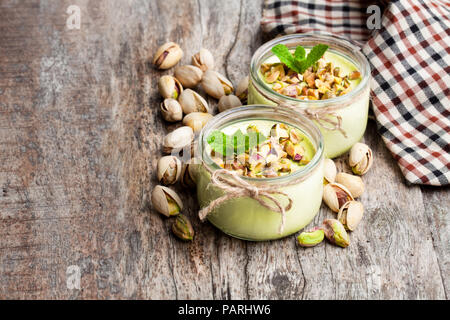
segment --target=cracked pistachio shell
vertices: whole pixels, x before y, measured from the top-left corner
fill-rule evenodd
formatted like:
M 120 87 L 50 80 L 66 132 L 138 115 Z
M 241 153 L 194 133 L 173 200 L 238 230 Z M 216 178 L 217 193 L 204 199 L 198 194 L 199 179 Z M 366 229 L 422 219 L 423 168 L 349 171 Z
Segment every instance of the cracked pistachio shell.
M 157 177 L 158 181 L 166 185 L 174 184 L 179 180 L 182 172 L 182 163 L 177 157 L 173 156 L 164 156 L 158 160 L 157 167 Z
M 349 155 L 349 164 L 355 174 L 360 175 L 364 175 L 370 168 L 372 166 L 373 160 L 372 150 L 364 143 L 356 143 L 351 149 Z
M 191 88 L 197 85 L 201 80 L 203 75 L 203 71 L 199 68 L 195 66 L 189 65 L 185 65 L 183 66 L 179 66 L 175 69 L 174 74 L 176 79 L 178 79 L 185 89 L 186 88 Z
M 354 198 L 358 198 L 364 191 L 364 184 L 362 179 L 358 176 L 352 175 L 353 174 L 343 173 L 341 172 L 336 175 L 336 177 L 335 181 L 340 184 L 346 187 L 350 192 Z
M 182 185 L 188 188 L 193 188 L 197 185 L 196 184 L 193 168 L 192 170 L 191 167 L 194 166 L 196 165 L 190 161 L 188 163 L 184 164 L 182 171 L 181 177 L 181 181 Z
M 186 241 L 188 241 L 193 240 L 194 234 L 194 230 L 191 223 L 188 218 L 184 215 L 183 214 L 179 214 L 175 219 L 175 220 L 172 225 L 172 230 L 175 235 L 180 239 Z
M 209 95 L 219 100 L 223 95 L 227 95 L 232 93 L 234 89 L 232 83 L 221 74 L 212 70 L 207 70 L 204 74 L 202 80 L 202 86 L 205 92 Z
M 362 203 L 355 201 L 350 201 L 343 205 L 338 214 L 338 219 L 347 230 L 351 231 L 355 230 L 357 226 L 361 221 L 363 216 L 364 210 Z
M 201 130 L 206 124 L 213 116 L 212 115 L 208 113 L 198 112 L 193 112 L 186 115 L 183 120 L 183 124 L 190 127 L 195 132 L 193 133 L 197 133 L 201 131 Z
M 325 159 L 324 162 L 324 178 L 326 183 L 334 182 L 336 177 L 337 171 L 336 166 L 333 160 L 329 159 Z
M 182 108 L 184 113 L 187 114 L 194 112 L 208 112 L 209 108 L 208 104 L 205 99 L 196 92 L 190 89 L 185 89 L 181 94 L 179 98 L 179 102 Z
M 242 103 L 238 97 L 234 95 L 230 94 L 231 95 L 225 95 L 221 97 L 218 103 L 218 108 L 219 112 L 222 112 L 229 109 L 243 105 L 242 104 Z
M 171 153 L 172 151 L 176 151 L 188 146 L 190 147 L 192 141 L 194 137 L 193 129 L 187 126 L 183 126 L 178 128 L 166 135 L 163 141 L 163 153 Z
M 160 105 L 160 109 L 163 117 L 166 121 L 170 122 L 174 122 L 182 120 L 183 114 L 183 112 L 181 106 L 177 100 L 170 98 L 168 98 L 163 101 Z
M 334 212 L 339 212 L 340 209 L 345 203 L 354 199 L 350 191 L 344 186 L 340 184 L 336 183 L 329 183 L 324 186 L 323 197 L 324 201 L 330 209 Z
M 210 51 L 204 48 L 202 48 L 199 52 L 192 56 L 192 64 L 197 67 L 204 71 L 215 68 L 214 67 L 214 58 Z
M 151 198 L 152 204 L 155 210 L 164 215 L 168 217 L 176 215 L 183 209 L 183 205 L 182 201 L 175 191 L 166 187 L 159 185 L 157 185 L 152 192 Z
M 153 58 L 153 63 L 157 68 L 162 69 L 168 69 L 172 67 L 178 63 L 183 56 L 183 52 L 179 45 L 173 42 L 168 42 L 159 47 Z
M 158 88 L 160 93 L 162 97 L 166 99 L 169 98 L 177 99 L 182 92 L 183 92 L 183 88 L 181 84 L 177 79 L 172 76 L 168 75 L 164 75 L 159 79 L 158 84 Z
M 341 222 L 335 219 L 327 219 L 323 221 L 324 228 L 324 232 L 325 236 L 331 243 L 345 248 L 346 247 L 350 244 L 350 240 L 348 234 L 345 229 Z
M 245 104 L 247 103 L 248 93 L 249 78 L 248 76 L 244 78 L 238 83 L 238 85 L 236 89 L 236 95 L 240 100 L 243 103 L 241 104 Z
M 319 228 L 315 228 L 317 229 L 311 231 L 303 232 L 297 237 L 297 240 L 300 246 L 307 247 L 311 247 L 315 246 L 319 244 L 323 241 L 324 237 L 324 233 L 323 229 Z

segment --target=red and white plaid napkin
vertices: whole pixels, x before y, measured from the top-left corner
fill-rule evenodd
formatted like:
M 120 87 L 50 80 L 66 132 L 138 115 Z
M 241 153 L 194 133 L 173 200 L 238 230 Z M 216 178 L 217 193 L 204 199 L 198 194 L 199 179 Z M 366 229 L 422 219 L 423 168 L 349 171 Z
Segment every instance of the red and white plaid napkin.
M 380 7 L 383 13 L 380 30 L 367 30 L 366 22 L 369 15 L 366 11 L 368 6 L 373 3 L 351 0 L 294 0 L 290 1 L 266 0 L 263 13 L 262 26 L 264 31 L 271 34 L 298 33 L 313 31 L 325 31 L 350 38 L 359 42 L 372 67 L 372 106 L 382 138 L 398 163 L 407 181 L 414 184 L 422 184 L 439 186 L 450 184 L 450 17 L 450 3 L 439 0 L 397 0 L 380 2 Z

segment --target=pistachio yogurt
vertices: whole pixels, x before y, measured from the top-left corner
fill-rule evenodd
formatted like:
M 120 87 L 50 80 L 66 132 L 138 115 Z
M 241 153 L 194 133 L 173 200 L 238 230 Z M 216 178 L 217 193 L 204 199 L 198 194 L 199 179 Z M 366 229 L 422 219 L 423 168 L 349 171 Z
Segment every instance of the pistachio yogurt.
M 225 233 L 238 238 L 255 241 L 277 239 L 294 233 L 306 226 L 316 215 L 320 207 L 323 189 L 323 150 L 321 132 L 307 119 L 291 110 L 281 110 L 268 106 L 247 106 L 233 109 L 222 113 L 212 119 L 201 132 L 199 143 L 199 149 L 203 164 L 198 166 L 195 175 L 199 205 L 203 208 L 226 193 L 211 183 L 211 172 L 222 169 L 232 171 L 245 181 L 257 187 L 270 186 L 286 194 L 292 201 L 292 207 L 286 212 L 284 229 L 280 233 L 281 214 L 268 209 L 251 197 L 236 197 L 216 206 L 207 217 L 210 222 Z M 243 137 L 244 143 L 240 143 L 235 139 L 231 139 L 232 143 L 223 148 L 214 140 L 221 135 L 228 137 Z M 285 207 L 288 203 L 287 198 L 278 194 L 273 196 Z
M 296 34 L 275 39 L 265 44 L 257 50 L 252 58 L 248 94 L 248 103 L 271 105 L 286 104 L 296 107 L 301 111 L 308 109 L 315 110 L 322 108 L 334 108 L 334 114 L 326 117 L 335 122 L 340 118 L 342 122 L 341 127 L 346 136 L 340 130 L 329 130 L 329 123 L 322 121 L 315 121 L 324 136 L 325 156 L 329 158 L 334 158 L 348 151 L 363 135 L 365 131 L 368 117 L 370 68 L 367 60 L 355 45 L 338 37 L 313 34 Z M 326 44 L 329 48 L 318 62 L 302 74 L 297 74 L 285 66 L 282 70 L 279 58 L 272 53 L 270 49 L 279 44 L 284 44 L 292 51 L 299 45 L 304 47 L 307 53 L 314 46 L 318 44 Z

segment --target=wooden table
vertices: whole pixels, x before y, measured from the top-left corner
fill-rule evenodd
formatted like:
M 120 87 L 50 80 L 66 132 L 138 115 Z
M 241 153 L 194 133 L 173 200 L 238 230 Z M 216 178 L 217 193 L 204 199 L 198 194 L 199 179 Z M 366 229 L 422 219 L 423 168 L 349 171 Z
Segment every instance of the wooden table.
M 262 12 L 262 1 L 179 1 L 171 0 L 149 1 L 98 0 L 50 1 L 23 1 L 3 0 L 0 7 L 0 298 L 105 299 L 115 298 L 154 299 L 447 299 L 449 287 L 449 189 L 406 186 L 398 168 L 376 131 L 375 124 L 370 121 L 364 140 L 372 147 L 376 160 L 373 168 L 364 178 L 367 189 L 361 199 L 366 209 L 365 217 L 358 230 L 351 234 L 352 244 L 346 250 L 327 244 L 308 249 L 297 247 L 294 235 L 280 241 L 255 243 L 230 238 L 197 218 L 198 207 L 191 192 L 179 188 L 186 205 L 185 213 L 192 219 L 197 234 L 194 243 L 183 243 L 172 236 L 169 221 L 151 209 L 149 194 L 155 184 L 155 163 L 160 156 L 161 138 L 176 126 L 164 123 L 158 111 L 157 79 L 164 73 L 152 68 L 151 59 L 157 47 L 168 40 L 179 42 L 185 53 L 181 63 L 190 63 L 190 57 L 203 46 L 213 51 L 219 71 L 227 75 L 235 84 L 247 74 L 251 55 L 263 41 L 259 25 Z M 67 9 L 72 3 L 81 7 L 81 28 L 70 30 L 66 27 Z M 77 270 L 81 276 L 80 290 L 66 282 Z M 323 207 L 312 225 L 335 215 Z M 343 156 L 337 161 L 341 170 L 347 170 Z

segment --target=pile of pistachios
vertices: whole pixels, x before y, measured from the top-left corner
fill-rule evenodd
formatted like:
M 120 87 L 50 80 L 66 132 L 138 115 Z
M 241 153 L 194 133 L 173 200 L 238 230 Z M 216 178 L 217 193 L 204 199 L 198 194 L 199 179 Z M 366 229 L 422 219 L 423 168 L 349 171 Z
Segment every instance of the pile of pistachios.
M 194 138 L 212 117 L 211 110 L 205 98 L 195 91 L 195 87 L 200 85 L 209 96 L 219 100 L 218 105 L 219 112 L 246 104 L 248 89 L 248 77 L 241 80 L 236 89 L 236 95 L 233 95 L 234 88 L 232 83 L 221 74 L 213 70 L 215 65 L 214 58 L 209 50 L 202 48 L 199 52 L 192 56 L 191 65 L 177 66 L 174 70 L 174 75 L 162 75 L 158 82 L 159 92 L 163 99 L 160 105 L 160 111 L 164 120 L 168 122 L 177 122 L 182 121 L 183 125 L 166 135 L 163 141 L 163 152 L 167 154 L 174 154 L 188 147 L 195 148 Z M 192 240 L 194 236 L 194 231 L 188 218 L 180 213 L 183 207 L 181 199 L 174 190 L 167 187 L 180 181 L 185 187 L 194 187 L 195 183 L 191 169 L 190 162 L 182 163 L 178 157 L 171 155 L 161 157 L 157 164 L 157 178 L 162 185 L 158 185 L 153 189 L 151 198 L 154 209 L 168 217 L 177 216 L 171 228 L 173 233 L 182 240 Z M 169 42 L 159 47 L 154 56 L 153 63 L 157 69 L 168 70 L 177 65 L 183 56 L 183 51 L 177 43 Z
M 373 161 L 372 151 L 366 144 L 360 143 L 356 143 L 351 149 L 349 154 L 348 163 L 354 175 L 342 172 L 338 173 L 334 162 L 330 159 L 325 159 L 324 170 L 324 186 L 323 199 L 326 204 L 333 212 L 337 213 L 337 219 L 325 219 L 323 222 L 323 227 L 317 227 L 310 231 L 301 233 L 297 238 L 299 245 L 306 247 L 311 247 L 317 245 L 322 242 L 325 237 L 333 244 L 343 247 L 347 247 L 350 243 L 350 239 L 347 231 L 354 231 L 363 218 L 364 208 L 361 202 L 354 200 L 361 196 L 364 191 L 364 183 L 360 176 L 364 175 L 371 168 Z
M 273 90 L 283 95 L 302 100 L 324 100 L 344 95 L 351 90 L 351 81 L 358 79 L 362 76 L 359 71 L 354 71 L 347 75 L 342 75 L 339 67 L 334 67 L 332 62 L 326 62 L 324 58 L 320 58 L 314 65 L 310 67 L 302 74 L 295 72 L 282 63 L 262 64 L 260 68 L 261 73 L 264 77 L 265 82 L 272 85 Z

